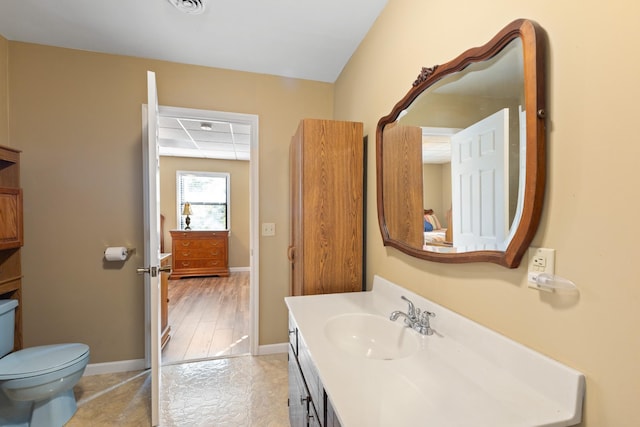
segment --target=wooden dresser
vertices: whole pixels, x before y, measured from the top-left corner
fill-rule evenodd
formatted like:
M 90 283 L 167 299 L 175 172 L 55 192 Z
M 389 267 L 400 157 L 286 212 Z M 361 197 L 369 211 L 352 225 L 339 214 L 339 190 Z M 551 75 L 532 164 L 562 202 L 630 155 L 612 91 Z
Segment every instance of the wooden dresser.
M 171 279 L 177 279 L 188 276 L 210 276 L 214 275 L 223 276 L 229 276 L 228 255 L 228 231 L 172 230 L 170 232 L 172 239 L 172 258 L 173 262 L 172 266 Z

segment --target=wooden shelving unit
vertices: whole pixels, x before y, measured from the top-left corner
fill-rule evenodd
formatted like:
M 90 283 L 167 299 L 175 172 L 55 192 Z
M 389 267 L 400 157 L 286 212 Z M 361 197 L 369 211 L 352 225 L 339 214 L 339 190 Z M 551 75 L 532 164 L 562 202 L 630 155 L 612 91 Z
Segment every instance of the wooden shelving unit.
M 20 151 L 9 147 L 0 146 L 0 299 L 17 299 L 19 304 L 16 311 L 14 351 L 23 347 L 22 330 L 22 283 L 21 260 L 21 248 L 24 242 L 23 221 L 23 205 L 22 190 L 20 186 Z

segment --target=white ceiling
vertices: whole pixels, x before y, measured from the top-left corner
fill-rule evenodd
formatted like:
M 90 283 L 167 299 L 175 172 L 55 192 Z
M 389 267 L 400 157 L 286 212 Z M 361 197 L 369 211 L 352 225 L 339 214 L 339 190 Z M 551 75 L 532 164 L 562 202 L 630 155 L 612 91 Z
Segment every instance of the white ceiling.
M 0 34 L 9 40 L 113 54 L 130 56 L 333 83 L 386 4 L 388 0 L 203 0 L 204 8 L 201 14 L 185 14 L 173 5 L 177 2 L 187 6 L 199 0 L 1 0 L 0 5 Z M 161 154 L 168 155 L 245 160 L 249 159 L 249 131 L 242 125 L 230 123 L 213 123 L 212 130 L 202 130 L 200 121 L 180 120 L 174 117 L 163 117 L 159 127 Z
M 91 51 L 171 61 L 175 62 L 327 82 L 334 82 L 386 4 L 388 0 L 204 0 L 204 13 L 195 15 L 181 12 L 168 0 L 2 0 L 0 4 L 0 34 L 9 40 L 26 42 Z
M 159 132 L 160 154 L 165 156 L 190 157 L 233 160 L 250 160 L 251 125 L 226 121 L 216 121 L 174 117 L 161 115 L 159 119 Z

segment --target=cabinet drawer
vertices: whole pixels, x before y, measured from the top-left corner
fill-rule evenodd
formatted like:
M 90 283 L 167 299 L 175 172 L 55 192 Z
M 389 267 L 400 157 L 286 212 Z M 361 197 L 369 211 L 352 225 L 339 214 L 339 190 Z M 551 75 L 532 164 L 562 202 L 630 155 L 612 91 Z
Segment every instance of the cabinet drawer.
M 210 259 L 212 258 L 221 259 L 226 253 L 223 248 L 205 249 L 189 249 L 177 248 L 173 255 L 177 260 L 181 260 Z

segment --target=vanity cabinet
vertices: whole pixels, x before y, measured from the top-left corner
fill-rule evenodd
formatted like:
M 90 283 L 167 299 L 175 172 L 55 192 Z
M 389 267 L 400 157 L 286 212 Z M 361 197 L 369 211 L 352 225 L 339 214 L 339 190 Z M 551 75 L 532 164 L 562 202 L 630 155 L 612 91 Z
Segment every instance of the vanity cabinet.
M 171 279 L 177 279 L 188 276 L 229 276 L 228 253 L 228 231 L 194 230 L 171 230 L 172 244 L 172 255 L 173 261 Z
M 301 121 L 290 145 L 290 211 L 291 225 L 288 257 L 291 264 L 291 295 L 302 295 L 360 291 L 364 288 L 364 164 L 365 148 L 362 123 L 339 121 L 306 119 Z
M 292 316 L 289 315 L 289 341 L 288 360 L 289 382 L 289 415 L 291 427 L 341 427 L 330 401 L 325 391 L 315 366 L 311 358 L 303 337 L 300 333 Z
M 300 366 L 297 361 L 290 347 L 288 356 L 289 360 L 288 364 L 289 378 L 289 415 L 291 427 L 321 427 L 318 415 L 315 407 L 316 403 L 313 396 L 308 389 Z
M 23 308 L 22 297 L 21 248 L 23 244 L 23 205 L 22 190 L 20 186 L 20 151 L 0 145 L 0 299 L 15 299 L 19 301 L 15 313 L 14 351 L 22 348 L 22 312 Z

